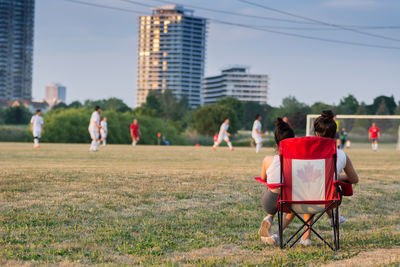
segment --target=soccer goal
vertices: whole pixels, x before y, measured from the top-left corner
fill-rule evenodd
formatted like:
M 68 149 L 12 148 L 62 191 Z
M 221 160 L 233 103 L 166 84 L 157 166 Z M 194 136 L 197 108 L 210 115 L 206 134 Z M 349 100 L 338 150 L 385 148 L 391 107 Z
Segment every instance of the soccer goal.
M 348 134 L 348 138 L 353 142 L 357 142 L 361 143 L 368 142 L 368 129 L 374 121 L 381 130 L 381 138 L 383 142 L 388 143 L 393 143 L 397 144 L 396 147 L 400 152 L 400 115 L 336 115 L 336 117 L 339 122 L 339 133 L 344 127 Z M 321 115 L 318 114 L 307 114 L 306 131 L 306 136 L 310 136 L 314 134 L 313 125 L 314 120 Z

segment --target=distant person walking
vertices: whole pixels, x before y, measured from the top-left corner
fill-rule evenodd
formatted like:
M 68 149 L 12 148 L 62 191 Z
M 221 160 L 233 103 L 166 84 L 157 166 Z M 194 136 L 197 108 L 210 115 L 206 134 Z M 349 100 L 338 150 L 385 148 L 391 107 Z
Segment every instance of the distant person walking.
M 376 152 L 378 148 L 378 140 L 380 137 L 380 131 L 379 127 L 376 126 L 375 122 L 373 122 L 371 127 L 369 129 L 369 138 L 372 142 L 372 150 Z
M 44 125 L 43 119 L 41 115 L 41 111 L 39 108 L 36 112 L 36 115 L 32 116 L 30 123 L 30 129 L 33 135 L 34 139 L 34 146 L 32 146 L 36 149 L 40 147 L 39 142 L 40 137 L 41 139 L 41 135 L 43 132 L 43 123 Z
M 103 117 L 103 120 L 101 122 L 101 127 L 100 131 L 101 135 L 101 141 L 103 142 L 103 146 L 106 146 L 106 140 L 108 132 L 107 123 L 107 117 Z
M 100 117 L 100 114 L 101 110 L 99 106 L 96 106 L 91 116 L 89 125 L 88 130 L 92 140 L 91 145 L 89 151 L 91 152 L 95 152 L 98 150 L 99 140 Z
M 263 137 L 261 121 L 261 116 L 260 114 L 256 114 L 255 116 L 255 120 L 253 124 L 252 133 L 252 137 L 254 140 L 256 144 L 256 153 L 260 153 L 259 152 L 262 146 L 263 142 L 262 135 Z
M 137 119 L 134 119 L 133 122 L 130 127 L 130 132 L 132 140 L 132 146 L 134 146 L 135 147 L 140 138 L 139 138 L 141 134 L 140 128 L 138 123 Z
M 220 127 L 220 129 L 217 140 L 214 144 L 213 146 L 213 150 L 215 151 L 217 146 L 224 140 L 227 144 L 231 151 L 233 151 L 234 150 L 231 143 L 229 139 L 230 133 L 227 131 L 229 127 L 229 118 L 226 118 L 225 120 Z

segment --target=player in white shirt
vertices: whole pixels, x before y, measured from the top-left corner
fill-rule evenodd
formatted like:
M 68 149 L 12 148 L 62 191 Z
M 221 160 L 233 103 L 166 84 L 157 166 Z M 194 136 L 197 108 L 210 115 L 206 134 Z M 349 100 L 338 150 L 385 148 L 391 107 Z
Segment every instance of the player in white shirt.
M 41 116 L 41 111 L 39 108 L 36 112 L 36 115 L 32 116 L 30 123 L 30 129 L 33 135 L 34 139 L 34 148 L 38 148 L 40 147 L 39 142 L 39 140 L 43 131 L 43 119 Z
M 101 122 L 101 127 L 100 131 L 101 135 L 101 141 L 103 142 L 103 146 L 106 146 L 106 140 L 108 132 L 107 125 L 107 117 L 103 117 L 103 120 Z
M 99 142 L 99 138 L 100 118 L 100 114 L 101 110 L 99 106 L 97 106 L 96 105 L 95 110 L 92 114 L 90 119 L 90 123 L 88 129 L 92 140 L 90 148 L 90 151 L 97 151 L 98 146 Z
M 224 122 L 220 127 L 220 129 L 217 140 L 214 144 L 213 146 L 213 150 L 215 151 L 217 146 L 223 141 L 221 140 L 225 140 L 225 141 L 228 145 L 231 151 L 233 151 L 234 150 L 231 143 L 229 139 L 230 133 L 228 132 L 227 131 L 229 127 L 229 118 L 226 118 Z
M 258 153 L 262 147 L 263 141 L 262 137 L 263 135 L 262 131 L 261 118 L 260 114 L 258 114 L 255 116 L 255 120 L 253 124 L 252 133 L 252 137 L 254 140 L 256 144 L 256 153 Z

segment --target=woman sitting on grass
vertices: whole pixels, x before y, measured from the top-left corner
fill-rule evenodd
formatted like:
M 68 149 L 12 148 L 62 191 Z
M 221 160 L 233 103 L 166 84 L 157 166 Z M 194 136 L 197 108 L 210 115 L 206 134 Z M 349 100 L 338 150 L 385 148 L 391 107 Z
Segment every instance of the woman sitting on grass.
M 277 213 L 277 203 L 280 189 L 271 189 L 267 188 L 263 193 L 261 197 L 261 203 L 263 208 L 268 214 L 262 222 L 258 233 L 263 243 L 274 244 L 275 242 L 273 238 L 271 238 L 269 230 L 273 222 L 274 215 Z M 268 184 L 280 184 L 280 160 L 279 155 L 265 157 L 262 164 L 261 179 L 268 182 Z M 279 148 L 279 143 L 283 140 L 288 138 L 292 138 L 295 136 L 292 128 L 285 122 L 281 118 L 277 118 L 275 124 L 276 128 L 274 133 L 275 139 L 276 147 Z M 293 218 L 292 214 L 287 214 L 286 218 L 284 221 L 284 229 Z

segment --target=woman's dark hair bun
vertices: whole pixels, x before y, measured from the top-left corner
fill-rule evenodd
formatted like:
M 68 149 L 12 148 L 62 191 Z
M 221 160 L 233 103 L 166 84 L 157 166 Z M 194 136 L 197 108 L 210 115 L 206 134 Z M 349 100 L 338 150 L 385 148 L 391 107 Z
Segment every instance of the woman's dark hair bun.
M 324 110 L 323 112 L 322 110 L 321 117 L 325 120 L 333 120 L 334 116 L 334 113 L 330 110 Z
M 295 136 L 294 133 L 293 129 L 285 122 L 284 122 L 282 118 L 278 117 L 275 122 L 276 129 L 275 130 L 275 141 L 278 146 L 279 146 L 280 141 L 281 141 L 287 138 L 292 138 Z
M 275 122 L 275 123 L 276 128 L 283 129 L 281 128 L 287 126 L 284 124 L 286 124 L 283 120 L 282 118 L 278 117 Z

